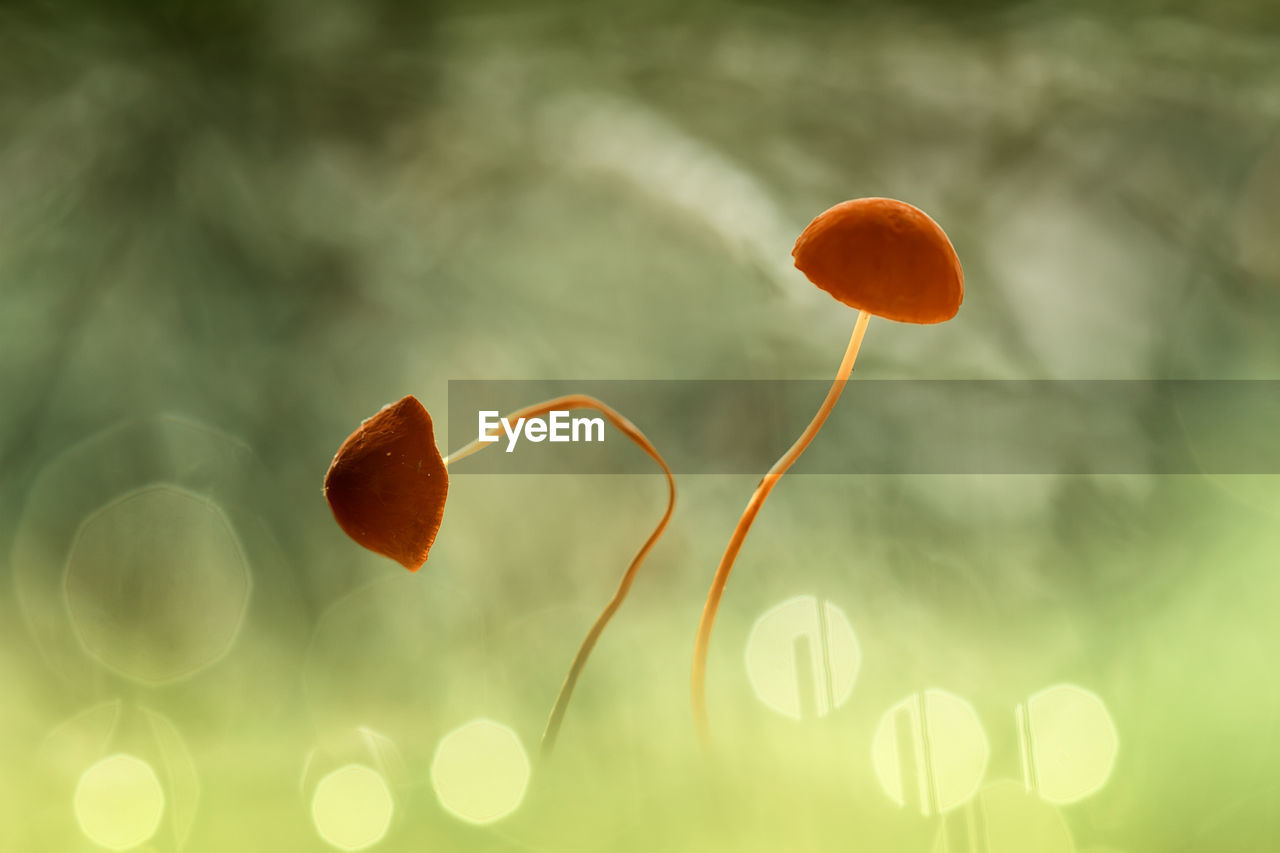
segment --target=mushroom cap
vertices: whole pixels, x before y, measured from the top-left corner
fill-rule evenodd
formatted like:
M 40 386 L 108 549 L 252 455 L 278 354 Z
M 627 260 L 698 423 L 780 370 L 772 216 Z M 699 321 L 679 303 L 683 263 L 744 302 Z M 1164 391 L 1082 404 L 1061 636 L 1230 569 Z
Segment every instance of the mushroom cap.
M 956 252 L 940 226 L 924 212 L 907 203 L 887 198 L 864 198 L 842 202 L 819 215 L 801 233 L 792 252 L 796 266 L 812 282 L 848 306 L 896 321 L 926 324 L 943 322 L 956 315 L 963 298 L 963 273 Z
M 448 490 L 448 473 L 435 443 L 432 420 L 416 397 L 406 396 L 363 422 L 342 444 L 325 476 L 324 494 L 338 524 L 356 543 L 399 562 L 413 572 L 425 562 L 441 523 Z

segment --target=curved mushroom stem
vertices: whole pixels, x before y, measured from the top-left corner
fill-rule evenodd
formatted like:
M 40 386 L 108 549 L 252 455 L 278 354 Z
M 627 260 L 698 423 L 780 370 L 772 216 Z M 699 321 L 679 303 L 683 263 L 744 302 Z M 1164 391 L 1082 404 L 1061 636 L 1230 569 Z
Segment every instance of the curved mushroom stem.
M 676 488 L 673 474 L 662 456 L 638 428 L 626 418 L 604 403 L 590 396 L 576 394 L 559 397 L 521 409 L 506 416 L 508 420 L 535 417 L 554 411 L 576 409 L 593 409 L 598 411 L 657 463 L 665 475 L 668 488 L 668 502 L 665 512 L 651 534 L 635 555 L 624 573 L 617 589 L 583 640 L 556 699 L 541 740 L 541 754 L 544 759 L 552 753 L 571 696 L 587 659 L 606 626 L 626 598 L 640 566 L 664 531 L 673 513 L 676 499 Z M 476 439 L 443 459 L 446 465 L 464 459 L 490 444 Z
M 869 311 L 861 310 L 858 315 L 849 343 L 834 380 L 820 408 L 804 431 L 791 447 L 771 468 L 758 485 L 740 519 L 726 548 L 712 583 L 698 628 L 691 679 L 691 693 L 693 713 L 698 736 L 705 746 L 711 741 L 705 694 L 706 669 L 711 632 L 728 578 L 740 549 L 756 517 L 774 486 L 813 440 L 839 398 L 854 366 L 870 317 Z

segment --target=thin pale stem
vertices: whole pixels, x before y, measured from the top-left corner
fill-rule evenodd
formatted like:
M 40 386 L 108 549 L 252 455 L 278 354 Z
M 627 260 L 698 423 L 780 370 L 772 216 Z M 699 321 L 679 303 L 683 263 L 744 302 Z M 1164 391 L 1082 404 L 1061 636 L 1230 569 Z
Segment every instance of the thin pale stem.
M 582 642 L 556 699 L 542 737 L 541 753 L 544 760 L 552 752 L 575 686 L 590 654 L 606 626 L 626 598 L 640 566 L 663 533 L 673 513 L 676 499 L 676 486 L 672 472 L 659 452 L 633 423 L 603 402 L 586 395 L 566 395 L 521 409 L 505 417 L 508 421 L 539 416 L 550 412 L 577 409 L 593 409 L 598 411 L 657 463 L 665 475 L 668 488 L 668 500 L 666 510 L 651 534 L 635 555 L 624 573 L 617 589 Z M 481 450 L 493 442 L 482 442 L 477 438 L 445 458 L 446 467 Z
M 859 312 L 849 343 L 834 380 L 820 408 L 804 431 L 791 447 L 771 468 L 759 483 L 739 520 L 720 562 L 709 592 L 698 628 L 691 679 L 691 698 L 696 730 L 701 741 L 708 746 L 711 740 L 706 704 L 706 671 L 711 632 L 727 582 L 737 556 L 753 523 L 769 494 L 783 475 L 810 444 L 837 402 L 852 371 L 871 315 L 865 310 Z

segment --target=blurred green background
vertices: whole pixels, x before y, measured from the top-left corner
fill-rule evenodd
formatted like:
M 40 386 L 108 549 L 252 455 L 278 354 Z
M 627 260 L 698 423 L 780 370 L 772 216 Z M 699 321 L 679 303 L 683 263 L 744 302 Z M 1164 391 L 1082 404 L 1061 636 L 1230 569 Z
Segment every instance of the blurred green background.
M 1280 13 L 1272 0 L 1045 3 L 675 3 L 117 2 L 0 6 L 0 572 L 0 850 L 481 850 L 1262 851 L 1280 848 L 1280 690 L 1276 677 L 1280 485 L 1274 477 L 793 476 L 777 488 L 737 563 L 712 646 L 709 693 L 718 750 L 710 760 L 695 745 L 687 695 L 694 632 L 712 572 L 757 477 L 681 477 L 678 514 L 584 672 L 553 761 L 537 763 L 537 738 L 575 648 L 662 508 L 661 480 L 644 476 L 473 476 L 460 464 L 431 561 L 416 575 L 353 545 L 334 524 L 319 489 L 333 451 L 362 418 L 409 392 L 443 419 L 448 379 L 816 379 L 834 371 L 854 317 L 788 267 L 791 242 L 813 215 L 847 197 L 887 195 L 924 207 L 949 233 L 966 269 L 967 300 L 955 320 L 933 328 L 872 322 L 855 376 L 885 378 L 1280 379 Z M 802 702 L 799 721 L 768 704 L 805 676 L 797 654 L 756 665 L 764 626 L 810 614 L 818 600 L 843 674 L 832 708 Z

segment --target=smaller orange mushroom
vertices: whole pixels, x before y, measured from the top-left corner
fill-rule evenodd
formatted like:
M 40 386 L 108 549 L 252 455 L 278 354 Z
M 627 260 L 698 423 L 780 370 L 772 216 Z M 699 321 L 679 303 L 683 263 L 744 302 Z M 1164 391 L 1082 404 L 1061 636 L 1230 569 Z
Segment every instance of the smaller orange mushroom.
M 871 314 L 902 322 L 930 324 L 946 321 L 956 314 L 963 299 L 963 273 L 956 253 L 945 233 L 928 215 L 908 203 L 886 198 L 861 198 L 837 204 L 816 217 L 799 236 L 792 252 L 796 266 L 812 283 L 859 312 L 847 347 L 826 398 L 804 432 L 762 478 L 735 528 L 712 582 L 698 627 L 691 678 L 691 698 L 695 723 L 701 741 L 711 742 L 705 694 L 706 669 L 712 628 L 734 562 L 755 519 L 774 486 L 813 440 L 838 400 L 853 369 Z
M 476 439 L 443 460 L 436 447 L 431 417 L 415 397 L 407 396 L 368 419 L 341 445 L 325 478 L 324 494 L 340 527 L 357 543 L 416 572 L 425 562 L 441 524 L 448 490 L 447 467 L 491 445 Z M 661 454 L 633 423 L 608 405 L 588 395 L 570 394 L 527 407 L 508 416 L 508 420 L 537 417 L 555 411 L 586 408 L 599 411 L 658 465 L 666 479 L 667 499 L 665 511 L 622 575 L 618 587 L 582 641 L 558 694 L 542 736 L 542 755 L 552 752 L 574 690 L 589 657 L 607 625 L 626 598 L 643 562 L 664 532 L 673 514 L 676 498 L 675 478 Z
M 411 395 L 385 407 L 362 423 L 341 445 L 325 477 L 324 494 L 340 527 L 358 544 L 390 558 L 414 572 L 424 564 L 441 524 L 448 490 L 448 472 L 436 446 L 431 416 L 416 398 Z

